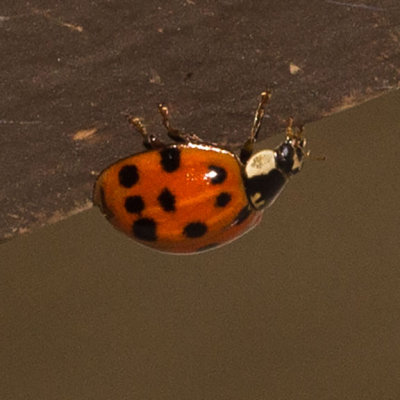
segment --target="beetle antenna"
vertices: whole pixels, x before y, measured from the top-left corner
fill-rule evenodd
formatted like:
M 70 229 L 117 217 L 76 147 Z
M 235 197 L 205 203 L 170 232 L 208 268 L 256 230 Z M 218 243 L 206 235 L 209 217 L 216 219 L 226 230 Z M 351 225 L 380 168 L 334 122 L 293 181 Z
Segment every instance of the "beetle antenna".
M 325 155 L 317 156 L 313 156 L 312 157 L 310 149 L 305 154 L 305 156 L 309 159 L 313 161 L 325 161 L 327 160 L 327 156 Z
M 304 124 L 299 126 L 294 129 L 293 126 L 294 119 L 292 116 L 288 118 L 287 122 L 286 131 L 286 135 L 287 139 L 302 139 L 303 137 L 304 128 Z

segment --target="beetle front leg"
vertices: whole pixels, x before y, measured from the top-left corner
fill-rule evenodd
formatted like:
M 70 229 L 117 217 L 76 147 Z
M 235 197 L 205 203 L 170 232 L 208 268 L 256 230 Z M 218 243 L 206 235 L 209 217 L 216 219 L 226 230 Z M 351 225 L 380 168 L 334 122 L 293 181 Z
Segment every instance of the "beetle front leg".
M 248 140 L 244 144 L 241 150 L 240 155 L 240 160 L 244 165 L 253 153 L 254 145 L 257 139 L 262 123 L 265 112 L 265 107 L 268 103 L 271 96 L 271 90 L 267 90 L 261 93 L 260 99 L 254 118 L 253 123 Z
M 154 135 L 148 133 L 145 127 L 140 119 L 136 117 L 133 117 L 129 116 L 128 121 L 135 129 L 137 131 L 142 135 L 143 140 L 143 144 L 146 149 L 157 149 L 162 148 L 166 146 L 163 142 Z

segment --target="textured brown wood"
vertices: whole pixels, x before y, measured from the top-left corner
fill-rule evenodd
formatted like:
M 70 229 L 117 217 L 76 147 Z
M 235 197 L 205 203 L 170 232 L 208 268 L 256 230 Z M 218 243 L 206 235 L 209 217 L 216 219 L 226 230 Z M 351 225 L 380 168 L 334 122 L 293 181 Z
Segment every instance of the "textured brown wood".
M 0 94 L 0 181 L 0 237 L 5 238 L 55 220 L 90 206 L 92 186 L 97 173 L 111 162 L 140 148 L 140 139 L 131 133 L 124 116 L 126 112 L 145 117 L 149 130 L 163 133 L 155 105 L 162 100 L 169 105 L 176 125 L 215 141 L 236 147 L 245 140 L 260 91 L 267 86 L 275 91 L 261 137 L 282 129 L 284 119 L 293 114 L 303 122 L 312 121 L 397 87 L 399 79 L 400 52 L 399 41 L 400 7 L 397 0 L 353 2 L 304 0 L 298 1 L 173 1 L 169 2 L 116 0 L 89 2 L 78 1 L 58 2 L 44 0 L 40 2 L 2 1 L 0 7 Z

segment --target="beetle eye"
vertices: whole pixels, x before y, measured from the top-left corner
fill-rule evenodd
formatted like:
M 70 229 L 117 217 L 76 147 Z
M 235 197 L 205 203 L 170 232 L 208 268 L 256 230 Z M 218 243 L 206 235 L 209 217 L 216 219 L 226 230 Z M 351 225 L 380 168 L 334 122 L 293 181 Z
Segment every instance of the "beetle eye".
M 281 148 L 281 153 L 284 158 L 287 158 L 291 156 L 292 147 L 289 145 L 283 145 Z

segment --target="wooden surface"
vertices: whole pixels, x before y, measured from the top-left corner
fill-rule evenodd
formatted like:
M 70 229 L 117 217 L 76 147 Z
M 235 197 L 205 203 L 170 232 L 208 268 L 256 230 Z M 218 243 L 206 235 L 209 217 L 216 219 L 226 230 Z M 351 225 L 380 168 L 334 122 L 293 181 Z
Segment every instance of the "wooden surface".
M 286 118 L 292 114 L 304 122 L 312 121 L 380 94 L 398 85 L 400 58 L 399 34 L 400 8 L 397 0 L 353 2 L 296 0 L 259 2 L 255 1 L 131 1 L 119 0 L 54 2 L 46 0 L 40 2 L 2 1 L 0 5 L 0 93 L 0 222 L 0 237 L 5 239 L 49 222 L 53 222 L 91 206 L 91 191 L 96 174 L 110 163 L 140 149 L 140 139 L 132 133 L 126 122 L 125 113 L 143 116 L 151 132 L 164 133 L 155 106 L 162 100 L 169 105 L 176 125 L 235 148 L 246 139 L 259 93 L 267 86 L 275 92 L 261 136 L 271 135 L 282 129 Z

